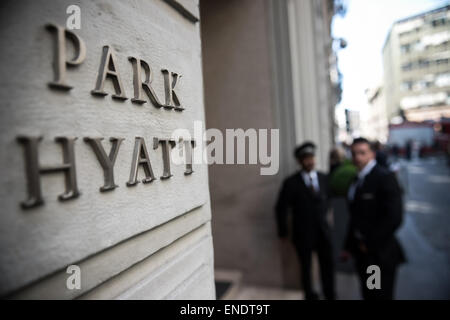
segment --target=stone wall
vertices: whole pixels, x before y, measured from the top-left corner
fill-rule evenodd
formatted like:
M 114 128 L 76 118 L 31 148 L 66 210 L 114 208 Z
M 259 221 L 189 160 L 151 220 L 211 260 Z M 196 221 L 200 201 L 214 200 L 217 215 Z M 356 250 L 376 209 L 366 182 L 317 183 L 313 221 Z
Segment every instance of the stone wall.
M 164 180 L 163 144 L 154 143 L 154 138 L 169 139 L 174 129 L 185 128 L 192 132 L 195 120 L 204 121 L 203 85 L 198 5 L 197 1 L 77 1 L 81 11 L 81 29 L 65 33 L 67 60 L 74 59 L 79 51 L 71 32 L 81 38 L 87 48 L 83 63 L 67 66 L 66 83 L 74 88 L 67 90 L 47 84 L 55 80 L 56 31 L 45 27 L 49 23 L 65 28 L 68 15 L 66 11 L 71 1 L 2 1 L 0 35 L 2 39 L 0 93 L 2 107 L 0 117 L 1 173 L 0 262 L 0 295 L 18 298 L 205 298 L 214 298 L 213 259 L 207 165 L 194 165 L 192 174 L 186 174 L 185 165 L 171 164 L 171 177 Z M 63 201 L 57 197 L 65 191 L 65 172 L 38 173 L 44 204 L 25 209 L 21 204 L 30 194 L 30 179 L 25 168 L 31 156 L 24 154 L 27 145 L 17 139 L 21 137 L 43 137 L 38 146 L 38 167 L 63 164 L 62 144 L 55 141 L 56 137 L 76 138 L 73 150 L 79 197 Z M 181 75 L 174 90 L 184 110 L 175 110 L 176 103 L 156 107 L 144 93 L 146 103 L 135 103 L 135 89 L 132 62 L 129 57 L 145 60 L 153 72 L 151 86 L 159 100 L 164 103 L 167 84 L 175 77 L 171 72 Z M 92 148 L 84 138 L 104 138 L 102 144 L 107 155 L 111 147 L 110 137 L 123 139 L 114 163 L 114 182 L 118 187 L 105 193 L 98 190 L 104 183 L 104 171 Z M 136 137 L 144 139 L 155 180 L 146 184 L 128 185 L 135 150 L 142 157 L 141 149 L 136 149 Z M 106 67 L 120 74 L 124 99 L 114 99 L 112 95 L 117 92 L 110 77 L 105 82 L 104 95 L 92 95 L 98 79 L 105 45 L 114 55 L 114 66 L 109 62 Z M 73 264 L 81 267 L 81 288 L 77 290 L 66 289 L 66 267 Z M 144 165 L 137 165 L 138 181 L 149 176 Z M 169 82 L 164 83 L 163 69 L 168 69 Z

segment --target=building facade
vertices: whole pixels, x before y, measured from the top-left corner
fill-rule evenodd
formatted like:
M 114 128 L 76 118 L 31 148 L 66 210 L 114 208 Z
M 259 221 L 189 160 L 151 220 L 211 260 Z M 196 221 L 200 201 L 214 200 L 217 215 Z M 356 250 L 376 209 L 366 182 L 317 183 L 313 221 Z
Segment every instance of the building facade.
M 215 261 L 216 268 L 223 270 L 236 270 L 242 273 L 242 280 L 245 284 L 275 287 L 299 287 L 299 267 L 295 250 L 291 247 L 281 247 L 276 232 L 274 208 L 279 189 L 283 179 L 300 168 L 292 155 L 294 148 L 305 140 L 311 140 L 318 145 L 318 168 L 324 171 L 328 171 L 328 154 L 334 139 L 334 107 L 339 98 L 338 78 L 331 81 L 330 73 L 333 56 L 330 29 L 331 20 L 335 12 L 334 2 L 319 0 L 236 0 L 210 1 L 201 1 L 202 39 L 205 92 L 206 124 L 208 128 L 217 128 L 223 131 L 228 128 L 257 129 L 279 129 L 279 174 L 270 176 L 260 176 L 258 166 L 236 166 L 213 165 L 209 167 Z
M 450 5 L 438 9 L 398 21 L 393 25 L 383 49 L 384 75 L 384 83 L 387 111 L 390 120 L 397 116 L 402 116 L 410 121 L 436 120 L 450 115 Z
M 194 0 L 172 1 L 151 0 L 123 1 L 94 1 L 57 1 L 2 1 L 1 8 L 1 74 L 0 94 L 2 101 L 0 120 L 1 169 L 0 266 L 0 297 L 18 299 L 215 299 L 214 268 L 207 164 L 170 164 L 167 155 L 171 148 L 181 148 L 187 156 L 192 141 L 174 141 L 171 134 L 180 127 L 192 132 L 195 120 L 204 121 L 204 106 L 200 27 L 198 2 Z
M 384 92 L 384 87 L 380 85 L 374 88 L 366 90 L 366 94 L 368 102 L 365 108 L 361 112 L 361 127 L 360 125 L 361 135 L 371 140 L 376 140 L 382 143 L 386 143 L 388 138 L 389 130 L 389 118 L 387 113 L 385 93 Z

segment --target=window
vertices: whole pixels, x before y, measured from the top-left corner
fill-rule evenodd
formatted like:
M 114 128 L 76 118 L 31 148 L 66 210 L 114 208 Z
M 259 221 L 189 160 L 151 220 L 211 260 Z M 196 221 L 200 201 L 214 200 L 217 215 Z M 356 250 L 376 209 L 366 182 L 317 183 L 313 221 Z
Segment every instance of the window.
M 426 81 L 424 80 L 419 80 L 415 82 L 413 86 L 413 90 L 418 91 L 420 91 L 426 89 L 427 85 Z
M 403 54 L 406 53 L 410 52 L 411 48 L 410 44 L 406 44 L 401 46 L 401 51 Z
M 401 38 L 406 36 L 410 34 L 410 32 L 406 31 L 408 32 L 403 32 L 399 34 L 400 39 Z
M 402 70 L 404 71 L 408 71 L 412 70 L 412 64 L 411 62 L 403 65 L 402 66 Z
M 401 86 L 401 90 L 404 91 L 411 91 L 413 86 L 413 81 L 404 81 Z
M 421 68 L 425 68 L 429 67 L 430 63 L 430 61 L 428 60 L 419 59 L 418 64 L 420 69 Z
M 447 64 L 449 63 L 449 59 L 447 58 L 443 59 L 438 59 L 436 60 L 436 64 L 439 65 Z
M 439 18 L 432 21 L 431 23 L 434 28 L 445 25 L 446 23 L 446 18 L 444 17 L 440 18 Z

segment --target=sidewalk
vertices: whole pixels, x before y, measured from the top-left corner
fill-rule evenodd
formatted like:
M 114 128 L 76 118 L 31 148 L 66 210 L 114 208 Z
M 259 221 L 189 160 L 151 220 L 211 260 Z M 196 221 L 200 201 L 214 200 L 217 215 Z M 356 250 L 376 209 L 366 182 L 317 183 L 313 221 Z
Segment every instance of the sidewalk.
M 304 300 L 304 293 L 300 290 L 288 290 L 283 288 L 245 285 L 241 284 L 241 275 L 239 271 L 219 270 L 215 270 L 217 299 L 224 300 Z M 339 300 L 356 300 L 360 299 L 359 290 L 359 284 L 356 275 L 340 272 L 336 274 L 337 294 Z
M 218 300 L 303 300 L 304 298 L 303 292 L 299 290 L 287 290 L 282 288 L 258 286 L 246 285 L 242 284 L 242 275 L 239 271 L 233 270 L 215 270 L 216 290 L 216 295 Z

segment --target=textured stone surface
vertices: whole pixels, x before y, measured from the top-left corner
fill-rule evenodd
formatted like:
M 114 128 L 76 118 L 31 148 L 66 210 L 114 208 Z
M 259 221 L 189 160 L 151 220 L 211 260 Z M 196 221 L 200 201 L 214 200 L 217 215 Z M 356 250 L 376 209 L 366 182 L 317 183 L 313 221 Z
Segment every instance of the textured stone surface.
M 2 169 L 0 195 L 1 204 L 0 241 L 0 295 L 16 290 L 104 250 L 164 223 L 193 209 L 205 205 L 206 217 L 210 215 L 207 166 L 194 165 L 194 175 L 184 176 L 184 165 L 172 166 L 173 178 L 161 181 L 163 167 L 161 149 L 153 150 L 153 137 L 169 138 L 173 129 L 184 128 L 193 131 L 194 120 L 204 120 L 203 91 L 199 24 L 190 22 L 164 1 L 81 1 L 81 30 L 73 31 L 86 42 L 87 54 L 84 64 L 67 70 L 67 82 L 75 88 L 68 92 L 55 91 L 46 85 L 53 80 L 53 35 L 44 28 L 46 22 L 65 26 L 67 7 L 72 1 L 2 1 L 0 35 L 4 44 L 0 53 L 1 63 L 0 95 L 3 101 L 0 111 L 0 165 Z M 92 96 L 90 92 L 95 86 L 103 45 L 110 45 L 115 52 L 117 66 L 128 98 L 133 98 L 132 66 L 127 57 L 132 56 L 146 60 L 153 70 L 153 86 L 160 100 L 164 102 L 163 77 L 160 70 L 165 68 L 183 75 L 175 90 L 186 109 L 182 112 L 155 108 L 150 102 L 143 105 L 133 104 L 130 99 L 123 102 L 111 99 L 111 94 L 102 98 Z M 45 205 L 31 210 L 22 210 L 19 203 L 26 199 L 26 181 L 22 147 L 15 141 L 18 135 L 44 136 L 39 148 L 41 165 L 61 164 L 61 148 L 52 140 L 57 136 L 78 137 L 75 147 L 78 184 L 82 194 L 79 198 L 62 203 L 56 197 L 64 191 L 64 179 L 61 173 L 40 176 Z M 105 137 L 104 148 L 109 151 L 108 137 L 126 138 L 120 148 L 115 167 L 115 181 L 120 187 L 109 193 L 99 193 L 99 187 L 103 185 L 103 172 L 92 150 L 81 138 L 86 136 Z M 127 187 L 126 182 L 129 176 L 135 136 L 145 137 L 155 175 L 158 179 L 150 184 Z M 172 232 L 182 234 L 191 230 L 191 226 L 178 224 Z M 108 93 L 114 93 L 111 82 L 107 81 L 105 89 Z M 69 45 L 69 58 L 73 53 Z
M 194 232 L 201 225 L 205 224 L 210 218 L 209 206 L 205 205 L 186 214 L 176 218 L 156 228 L 136 236 L 76 264 L 81 268 L 81 290 L 67 290 L 65 285 L 68 275 L 65 270 L 60 271 L 23 290 L 8 298 L 21 299 L 30 299 L 34 298 L 47 299 L 75 298 L 92 290 L 85 298 L 112 298 L 120 293 L 110 289 L 109 280 L 116 277 L 120 280 L 113 280 L 119 283 L 121 290 L 126 291 L 134 282 L 126 275 L 127 281 L 119 282 L 123 275 L 133 274 L 133 266 L 145 260 L 155 264 L 160 255 L 168 262 L 173 258 L 166 252 L 170 251 L 174 257 L 184 254 L 183 250 L 168 249 L 175 243 L 183 243 L 184 248 L 189 248 L 189 243 L 185 240 L 193 236 L 188 237 L 185 233 Z M 162 287 L 152 287 L 156 290 L 152 296 L 147 298 L 155 297 L 164 298 Z M 202 256 L 201 252 L 197 252 L 198 257 L 212 259 L 211 255 Z M 180 272 L 179 276 L 183 278 L 190 274 L 186 272 Z M 144 267 L 145 275 L 151 276 L 151 271 Z M 168 266 L 161 264 L 160 270 Z M 209 265 L 212 269 L 212 260 Z M 180 248 L 179 244 L 176 248 Z
M 113 278 L 79 298 L 83 299 L 200 299 L 210 299 L 215 297 L 213 278 L 213 270 L 212 249 L 210 225 L 206 224 L 200 227 L 148 258 L 135 265 L 126 271 Z

